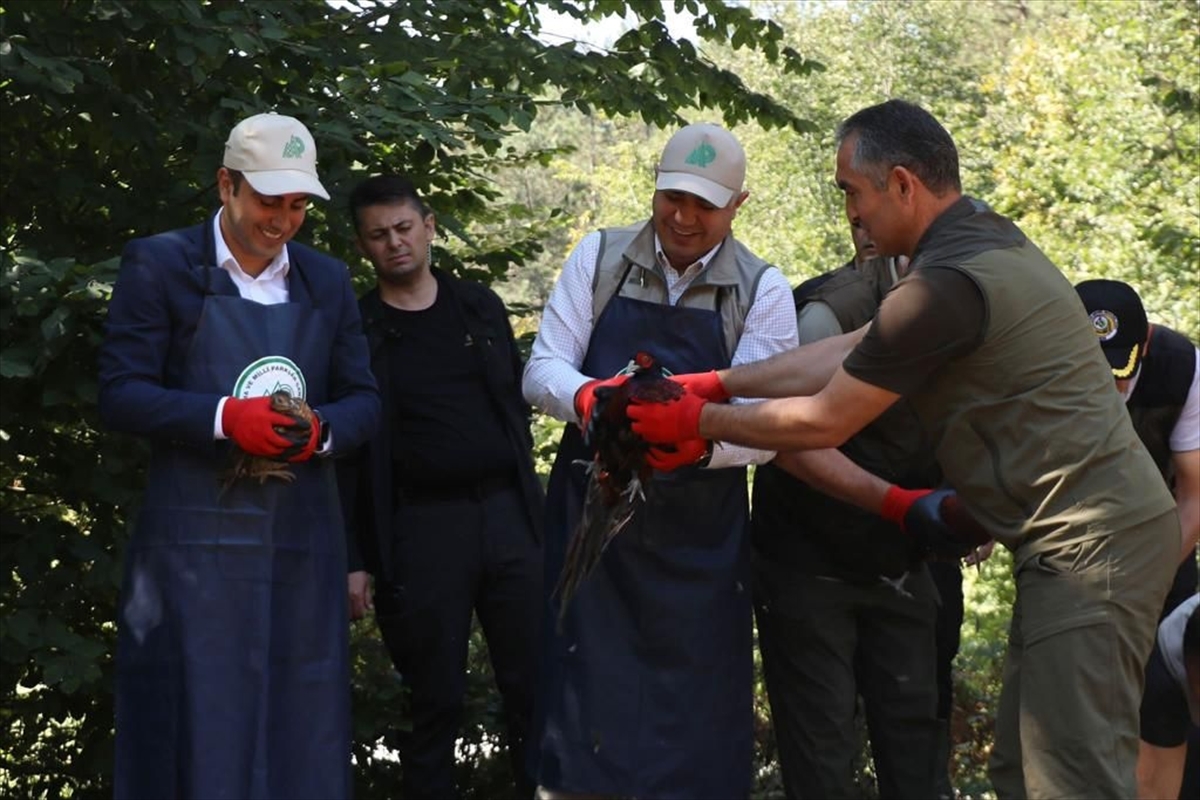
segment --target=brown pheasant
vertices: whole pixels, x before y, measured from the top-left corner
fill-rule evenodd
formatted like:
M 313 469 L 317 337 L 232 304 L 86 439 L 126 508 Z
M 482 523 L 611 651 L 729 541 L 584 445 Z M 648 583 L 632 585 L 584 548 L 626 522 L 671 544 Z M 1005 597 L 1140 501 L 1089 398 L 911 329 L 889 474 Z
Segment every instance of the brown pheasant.
M 599 562 L 607 545 L 629 522 L 650 489 L 652 469 L 646 461 L 650 445 L 633 432 L 625 410 L 632 398 L 647 402 L 667 402 L 683 395 L 683 387 L 667 378 L 660 363 L 649 353 L 638 351 L 631 363 L 631 378 L 616 387 L 600 387 L 595 390 L 596 401 L 584 431 L 584 441 L 595 448 L 594 459 L 586 463 L 589 476 L 580 520 L 571 537 L 555 592 L 560 599 L 559 617 L 561 621 L 570 598 Z
M 277 457 L 257 456 L 244 452 L 234 444 L 235 457 L 232 465 L 222 477 L 223 490 L 228 488 L 235 482 L 243 478 L 257 481 L 261 485 L 272 477 L 289 483 L 296 479 L 286 460 L 296 453 L 308 441 L 314 419 L 312 411 L 303 398 L 292 396 L 287 390 L 279 390 L 271 394 L 272 410 L 291 417 L 297 422 L 292 426 L 276 426 L 274 430 L 293 444 Z

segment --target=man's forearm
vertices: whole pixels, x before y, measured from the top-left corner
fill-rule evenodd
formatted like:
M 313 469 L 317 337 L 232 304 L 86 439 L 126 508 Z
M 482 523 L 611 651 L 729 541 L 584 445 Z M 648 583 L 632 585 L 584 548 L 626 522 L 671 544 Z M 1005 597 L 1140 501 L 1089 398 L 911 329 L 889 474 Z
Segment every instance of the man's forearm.
M 1200 536 L 1200 450 L 1177 452 L 1171 456 L 1175 474 L 1175 485 L 1174 492 L 1181 529 L 1181 561 L 1189 557 L 1194 557 L 1197 540 Z
M 1179 516 L 1181 529 L 1181 549 L 1180 558 L 1181 562 L 1189 558 L 1195 558 L 1197 542 L 1200 537 L 1200 498 L 1191 498 L 1188 502 L 1177 502 L 1177 511 Z
M 779 398 L 751 404 L 723 404 L 709 403 L 703 406 L 699 419 L 699 435 L 704 438 L 778 451 L 820 449 L 840 446 L 899 399 L 898 395 L 858 380 L 838 369 L 829 384 L 816 395 Z
M 700 416 L 699 431 L 701 437 L 766 450 L 801 450 L 836 447 L 843 443 L 846 437 L 839 438 L 837 431 L 823 425 L 817 412 L 815 399 L 810 397 L 787 397 L 748 405 L 720 404 L 710 403 L 704 406 Z
M 767 359 L 737 366 L 720 372 L 721 383 L 732 396 L 742 397 L 784 398 L 817 394 L 828 383 L 844 359 L 865 334 L 867 325 L 853 332 L 820 340 L 776 355 Z
M 1161 800 L 1161 798 L 1174 798 L 1179 796 L 1187 751 L 1187 743 L 1176 747 L 1158 747 L 1150 745 L 1144 741 L 1140 741 L 1138 760 L 1136 770 L 1138 800 Z
M 884 498 L 891 484 L 887 481 L 863 469 L 838 450 L 829 449 L 781 452 L 775 457 L 774 464 L 811 487 L 842 502 L 856 506 L 877 515 L 882 507 Z

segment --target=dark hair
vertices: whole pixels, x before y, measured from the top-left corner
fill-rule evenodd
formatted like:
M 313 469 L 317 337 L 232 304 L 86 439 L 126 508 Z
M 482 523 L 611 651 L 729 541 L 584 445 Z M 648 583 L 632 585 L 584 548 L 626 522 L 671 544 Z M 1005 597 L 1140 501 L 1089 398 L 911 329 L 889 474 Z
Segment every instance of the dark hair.
M 239 192 L 244 179 L 244 175 L 242 171 L 226 167 L 226 169 L 229 174 L 232 184 L 232 194 L 236 196 Z
M 359 210 L 367 206 L 378 205 L 388 205 L 403 202 L 411 203 L 424 218 L 433 212 L 423 201 L 410 180 L 400 175 L 379 175 L 368 178 L 357 185 L 351 192 L 349 198 L 349 209 L 356 231 L 360 228 Z
M 836 142 L 839 147 L 852 136 L 857 135 L 851 163 L 855 169 L 871 177 L 880 189 L 886 185 L 888 172 L 895 166 L 902 166 L 914 173 L 930 191 L 939 196 L 949 191 L 961 191 L 958 154 L 952 137 L 931 114 L 915 104 L 900 100 L 891 100 L 860 110 L 842 122 L 836 130 Z

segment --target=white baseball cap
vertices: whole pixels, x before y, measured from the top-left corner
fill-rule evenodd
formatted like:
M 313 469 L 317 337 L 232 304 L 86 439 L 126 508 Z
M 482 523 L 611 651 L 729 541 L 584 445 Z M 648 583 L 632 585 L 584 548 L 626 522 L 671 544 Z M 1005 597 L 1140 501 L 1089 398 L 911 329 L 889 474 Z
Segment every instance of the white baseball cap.
M 305 193 L 329 200 L 330 196 L 317 177 L 315 143 L 307 128 L 293 117 L 271 113 L 253 115 L 239 123 L 232 130 L 226 143 L 223 164 L 226 168 L 240 171 L 255 191 L 267 196 L 277 196 L 295 193 Z
M 681 191 L 696 195 L 716 207 L 726 207 L 733 196 L 741 192 L 745 178 L 746 162 L 744 150 L 732 133 L 717 125 L 709 123 L 697 123 L 685 126 L 675 133 L 664 148 L 658 167 L 656 189 Z

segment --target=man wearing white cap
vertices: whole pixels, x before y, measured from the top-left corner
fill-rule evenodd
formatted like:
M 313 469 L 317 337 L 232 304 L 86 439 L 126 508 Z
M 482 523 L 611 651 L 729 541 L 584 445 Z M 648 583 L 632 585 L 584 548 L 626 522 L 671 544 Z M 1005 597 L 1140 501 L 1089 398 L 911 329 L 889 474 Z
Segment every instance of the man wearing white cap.
M 292 240 L 303 222 L 310 195 L 329 199 L 316 174 L 316 145 L 305 126 L 292 117 L 262 113 L 240 122 L 230 134 L 216 180 L 222 207 L 200 225 L 129 242 L 109 307 L 99 366 L 99 412 L 109 428 L 145 437 L 151 446 L 148 485 L 127 554 L 118 617 L 115 795 L 119 798 L 334 798 L 348 796 L 351 787 L 346 558 L 341 512 L 329 456 L 355 448 L 375 431 L 381 409 L 346 265 Z M 280 414 L 279 391 L 304 402 L 312 414 Z
M 751 788 L 752 734 L 752 666 L 745 465 L 769 461 L 774 452 L 729 446 L 710 449 L 698 440 L 673 450 L 653 450 L 649 460 L 658 469 L 680 467 L 672 476 L 657 472 L 626 528 L 609 544 L 598 567 L 575 592 L 558 626 L 558 597 L 548 597 L 544 630 L 539 779 L 541 796 L 745 797 Z M 582 506 L 590 449 L 579 430 L 591 419 L 597 387 L 620 384 L 635 352 L 647 351 L 674 374 L 756 361 L 796 345 L 795 310 L 786 278 L 732 237 L 732 222 L 745 199 L 745 152 L 731 133 L 715 124 L 692 124 L 673 134 L 658 164 L 651 219 L 632 226 L 591 232 L 571 253 L 546 307 L 522 382 L 526 399 L 568 424 L 549 480 L 545 532 L 546 588 L 553 589 Z

